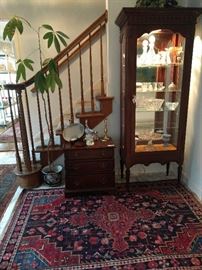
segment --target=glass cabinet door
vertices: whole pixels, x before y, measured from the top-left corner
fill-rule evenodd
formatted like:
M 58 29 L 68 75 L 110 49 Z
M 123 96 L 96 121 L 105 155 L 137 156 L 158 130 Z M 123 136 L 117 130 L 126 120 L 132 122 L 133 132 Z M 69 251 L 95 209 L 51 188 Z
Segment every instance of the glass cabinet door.
M 179 122 L 181 95 L 182 83 L 184 50 L 185 46 L 185 39 L 181 34 L 173 32 L 167 29 L 160 29 L 149 33 L 145 33 L 136 40 L 137 46 L 136 69 L 136 85 L 134 88 L 134 97 L 133 101 L 135 108 L 135 130 L 134 134 L 135 140 L 135 152 L 172 151 L 177 150 L 178 135 L 179 129 Z

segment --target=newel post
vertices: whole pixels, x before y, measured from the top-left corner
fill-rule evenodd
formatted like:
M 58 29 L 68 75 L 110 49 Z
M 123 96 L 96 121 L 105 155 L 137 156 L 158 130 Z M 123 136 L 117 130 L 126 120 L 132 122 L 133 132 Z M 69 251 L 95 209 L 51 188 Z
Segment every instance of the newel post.
M 24 188 L 31 188 L 39 186 L 42 182 L 40 168 L 41 170 L 41 168 L 40 164 L 32 164 L 33 162 L 31 161 L 30 154 L 29 144 L 27 131 L 25 117 L 23 104 L 22 97 L 22 89 L 18 89 L 20 90 L 17 90 L 17 95 L 18 113 L 20 129 L 21 137 L 22 148 L 24 164 L 20 167 L 23 169 L 19 171 L 17 167 L 17 169 L 15 173 L 17 177 L 17 181 L 20 186 Z
M 22 90 L 17 90 L 18 105 L 19 115 L 19 120 L 21 136 L 22 147 L 23 153 L 23 157 L 25 168 L 25 170 L 30 172 L 32 169 L 30 155 L 29 150 L 29 146 L 27 132 L 25 120 L 24 113 L 24 111 L 22 99 Z

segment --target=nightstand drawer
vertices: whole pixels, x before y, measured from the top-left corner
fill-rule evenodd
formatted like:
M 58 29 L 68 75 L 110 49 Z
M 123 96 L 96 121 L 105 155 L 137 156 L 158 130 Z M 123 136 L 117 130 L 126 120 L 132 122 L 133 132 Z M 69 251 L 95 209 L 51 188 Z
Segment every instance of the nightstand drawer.
M 86 149 L 75 149 L 72 151 L 67 151 L 65 154 L 66 159 L 72 160 L 77 159 L 87 160 L 92 159 L 98 159 L 109 158 L 113 158 L 114 152 L 114 148 L 110 148 L 109 146 L 109 148 L 91 149 L 92 148 Z
M 97 160 L 93 161 L 77 161 L 73 162 L 71 161 L 65 166 L 67 171 L 67 174 L 80 174 L 82 171 L 82 174 L 88 173 L 89 174 L 106 171 L 113 171 L 114 169 L 114 160 Z
M 115 183 L 114 178 L 114 174 L 110 173 L 111 174 L 99 174 L 79 175 L 72 175 L 68 177 L 67 175 L 66 180 L 66 188 L 75 190 L 80 189 L 84 190 L 107 188 L 113 188 Z

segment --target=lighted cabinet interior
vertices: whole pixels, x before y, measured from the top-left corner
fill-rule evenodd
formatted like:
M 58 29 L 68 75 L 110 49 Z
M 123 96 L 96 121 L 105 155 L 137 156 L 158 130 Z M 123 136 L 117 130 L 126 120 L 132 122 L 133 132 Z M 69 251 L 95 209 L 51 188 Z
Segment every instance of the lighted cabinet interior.
M 196 20 L 202 9 L 180 8 L 167 9 L 165 8 L 123 8 L 115 23 L 120 27 L 121 57 L 121 96 L 121 137 L 120 142 L 121 164 L 121 173 L 123 177 L 124 164 L 126 169 L 126 183 L 129 184 L 130 174 L 130 168 L 136 164 L 142 164 L 146 165 L 157 162 L 163 164 L 167 164 L 167 175 L 169 172 L 169 165 L 171 161 L 178 163 L 178 180 L 180 180 L 184 155 L 184 150 L 189 92 L 194 33 Z
M 135 145 L 135 152 L 154 151 L 163 151 L 167 150 L 174 151 L 178 148 L 177 141 L 179 129 L 179 120 L 180 110 L 183 68 L 184 60 L 185 38 L 178 33 L 167 30 L 160 29 L 149 33 L 144 33 L 141 37 L 137 39 L 136 80 L 136 87 L 134 90 L 134 96 L 133 101 L 135 108 L 135 124 L 134 135 L 136 144 Z

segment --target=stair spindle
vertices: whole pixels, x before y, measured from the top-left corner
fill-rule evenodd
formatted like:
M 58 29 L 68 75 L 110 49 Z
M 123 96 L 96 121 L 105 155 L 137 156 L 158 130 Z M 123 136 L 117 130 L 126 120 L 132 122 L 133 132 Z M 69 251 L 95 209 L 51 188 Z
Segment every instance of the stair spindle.
M 59 98 L 59 103 L 60 113 L 60 117 L 61 131 L 65 130 L 64 129 L 64 116 L 62 115 L 64 115 L 62 103 L 62 97 L 61 90 L 62 89 L 58 88 Z M 61 143 L 62 146 L 62 140 L 60 141 Z
M 54 137 L 53 126 L 52 117 L 51 108 L 50 99 L 50 95 L 48 91 L 47 93 L 47 101 L 48 107 L 49 121 L 49 125 L 48 129 L 49 127 L 50 142 L 51 146 L 54 146 L 55 144 Z
M 91 99 L 91 109 L 93 113 L 95 111 L 94 104 L 94 99 L 93 84 L 93 78 L 92 63 L 92 47 L 91 32 L 89 35 L 89 54 L 90 70 L 90 83 Z
M 31 119 L 30 110 L 28 97 L 27 93 L 27 89 L 25 87 L 25 98 L 27 111 L 28 117 L 28 122 L 29 130 L 30 138 L 31 146 L 32 158 L 34 165 L 36 162 L 36 157 L 34 147 L 33 131 L 32 128 Z
M 83 74 L 82 65 L 81 50 L 81 45 L 79 42 L 79 56 L 80 72 L 80 78 L 81 94 L 81 112 L 83 113 L 85 112 L 84 103 L 84 96 L 83 81 Z
M 67 56 L 68 60 L 67 64 L 68 70 L 68 76 L 69 92 L 70 108 L 70 118 L 71 116 L 70 122 L 73 123 L 74 123 L 74 119 L 73 104 L 72 95 L 71 80 L 70 66 L 69 59 L 69 55 L 67 51 Z
M 21 173 L 22 169 L 22 162 L 20 157 L 18 144 L 17 139 L 16 131 L 15 126 L 15 122 L 13 114 L 12 106 L 11 95 L 10 97 L 10 92 L 11 91 L 7 90 L 8 96 L 9 105 L 10 109 L 11 120 L 13 132 L 14 142 L 16 153 L 16 162 L 17 168 Z M 18 107 L 18 101 L 16 98 L 17 105 Z M 16 96 L 17 98 L 17 95 Z
M 40 135 L 41 145 L 43 149 L 45 145 L 44 143 L 44 139 L 43 130 L 42 124 L 41 111 L 40 104 L 39 95 L 38 91 L 36 91 L 37 105 L 38 113 L 39 127 L 40 131 Z
M 101 96 L 105 96 L 106 94 L 105 95 L 104 82 L 104 72 L 103 57 L 103 47 L 102 34 L 103 36 L 102 29 L 102 24 L 100 24 L 100 65 L 101 65 L 100 69 L 101 75 L 100 73 L 101 79 Z

